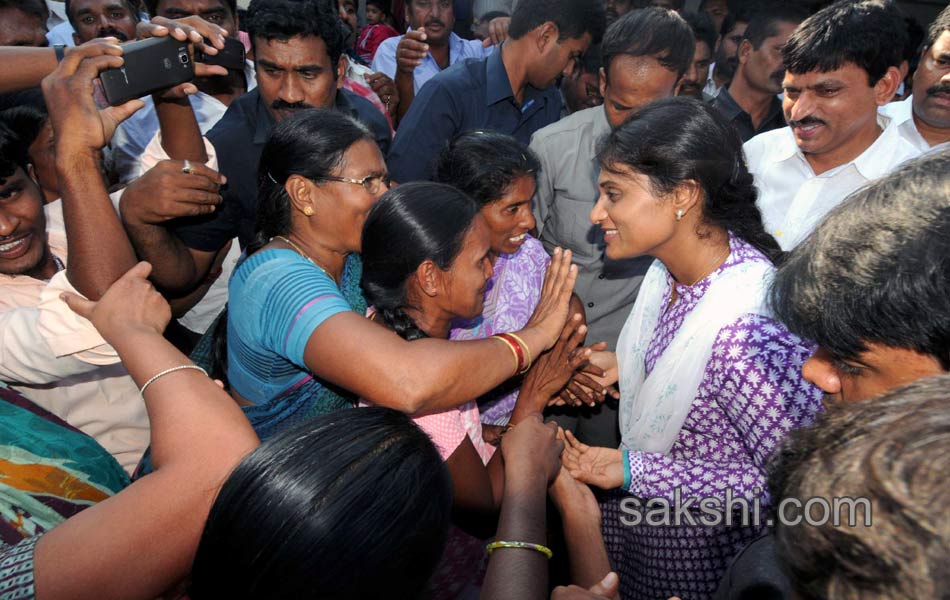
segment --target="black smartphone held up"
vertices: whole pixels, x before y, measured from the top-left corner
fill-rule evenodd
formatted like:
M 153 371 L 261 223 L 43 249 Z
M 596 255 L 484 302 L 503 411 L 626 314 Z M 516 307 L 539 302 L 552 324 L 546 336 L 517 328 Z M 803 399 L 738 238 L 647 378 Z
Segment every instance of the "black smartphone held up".
M 194 78 L 194 65 L 189 54 L 189 42 L 180 42 L 169 36 L 135 41 L 122 45 L 124 62 L 123 67 L 104 70 L 99 74 L 105 96 L 110 105 L 116 106 L 132 99 L 139 98 L 160 90 L 187 82 Z
M 199 62 L 207 65 L 222 66 L 230 70 L 244 71 L 246 63 L 245 48 L 242 42 L 237 39 L 229 37 L 225 39 L 223 48 L 218 50 L 218 54 L 212 55 L 207 54 L 196 48 L 195 53 L 195 62 Z M 205 43 L 211 45 L 206 39 Z

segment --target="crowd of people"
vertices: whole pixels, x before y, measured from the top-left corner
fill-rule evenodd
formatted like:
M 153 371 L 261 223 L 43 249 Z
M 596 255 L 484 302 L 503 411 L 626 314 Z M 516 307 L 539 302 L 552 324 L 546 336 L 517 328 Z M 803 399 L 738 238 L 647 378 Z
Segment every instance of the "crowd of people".
M 950 588 L 950 530 L 945 522 L 950 432 L 950 5 L 921 27 L 893 1 L 589 0 L 253 0 L 243 9 L 233 0 L 0 0 L 0 600 L 78 598 L 360 598 L 672 600 L 944 598 Z M 194 79 L 111 106 L 102 94 L 102 72 L 124 69 L 126 42 L 167 36 L 188 48 Z M 238 49 L 244 61 L 214 60 Z

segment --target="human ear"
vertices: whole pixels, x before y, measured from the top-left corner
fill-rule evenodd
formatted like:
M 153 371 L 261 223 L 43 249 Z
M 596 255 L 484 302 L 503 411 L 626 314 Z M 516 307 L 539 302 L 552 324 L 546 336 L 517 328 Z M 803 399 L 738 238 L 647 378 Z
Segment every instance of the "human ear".
M 686 180 L 677 186 L 673 191 L 671 195 L 671 207 L 675 213 L 684 215 L 688 214 L 693 210 L 701 210 L 701 203 L 703 195 L 701 184 L 693 180 Z
M 739 63 L 744 65 L 748 62 L 750 54 L 753 50 L 753 47 L 751 43 L 748 39 L 743 39 L 739 46 L 737 55 Z
M 896 92 L 902 79 L 900 71 L 897 67 L 891 66 L 880 80 L 874 86 L 874 93 L 876 102 L 879 107 L 888 104 L 891 100 Z
M 598 74 L 599 82 L 599 88 L 600 94 L 602 98 L 606 97 L 607 77 L 605 68 L 601 67 Z
M 536 40 L 537 48 L 540 54 L 544 54 L 557 44 L 559 37 L 559 30 L 556 24 L 549 21 L 544 23 L 535 29 Z
M 443 284 L 442 270 L 431 260 L 426 260 L 417 267 L 414 276 L 419 289 L 422 293 L 431 298 L 437 297 L 442 292 Z
M 284 188 L 290 199 L 291 206 L 302 213 L 307 216 L 312 216 L 315 211 L 314 203 L 315 197 L 315 184 L 310 180 L 300 175 L 291 175 L 285 184 Z

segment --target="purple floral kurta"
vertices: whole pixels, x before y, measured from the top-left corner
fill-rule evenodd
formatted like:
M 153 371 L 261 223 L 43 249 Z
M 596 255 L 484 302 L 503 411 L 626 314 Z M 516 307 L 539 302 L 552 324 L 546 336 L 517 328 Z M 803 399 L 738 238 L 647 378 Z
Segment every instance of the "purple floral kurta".
M 539 300 L 545 272 L 550 259 L 542 244 L 534 238 L 527 236 L 521 247 L 516 253 L 499 255 L 494 265 L 494 273 L 486 288 L 484 309 L 481 317 L 467 322 L 456 323 L 450 334 L 450 339 L 459 340 L 483 339 L 495 334 L 516 331 L 523 328 L 532 314 Z M 503 385 L 478 400 L 482 422 L 491 425 L 507 425 L 517 399 L 519 389 Z
M 764 524 L 757 527 L 629 525 L 631 504 L 621 511 L 621 501 L 632 496 L 639 499 L 664 498 L 673 504 L 676 489 L 683 498 L 719 498 L 724 506 L 727 488 L 735 498 L 761 498 L 763 509 L 769 500 L 765 491 L 765 467 L 769 456 L 789 431 L 809 424 L 820 407 L 821 391 L 804 380 L 800 369 L 812 350 L 777 321 L 748 313 L 720 330 L 698 392 L 670 454 L 629 451 L 631 480 L 628 490 L 613 491 L 602 505 L 604 536 L 610 558 L 621 578 L 622 596 L 625 600 L 680 597 L 686 600 L 711 597 L 732 557 L 763 530 Z M 661 316 L 647 352 L 646 369 L 649 374 L 685 319 L 711 286 L 708 278 L 688 288 L 669 278 L 668 286 L 676 285 L 677 301 Z M 732 253 L 719 270 L 723 270 L 762 255 L 744 241 L 732 238 Z

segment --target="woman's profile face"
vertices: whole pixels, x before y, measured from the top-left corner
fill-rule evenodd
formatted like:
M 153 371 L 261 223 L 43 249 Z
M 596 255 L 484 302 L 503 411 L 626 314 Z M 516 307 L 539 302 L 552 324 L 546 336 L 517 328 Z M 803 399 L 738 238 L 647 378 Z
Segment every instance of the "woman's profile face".
M 485 218 L 491 234 L 491 249 L 496 254 L 510 254 L 518 251 L 525 241 L 525 235 L 535 227 L 535 221 L 531 209 L 531 200 L 535 192 L 536 185 L 534 175 L 524 175 L 513 180 L 505 194 L 496 200 L 487 204 L 481 209 L 481 213 Z
M 326 181 L 320 184 L 330 195 L 329 202 L 325 203 L 323 209 L 332 215 L 332 225 L 344 249 L 349 252 L 359 252 L 361 248 L 362 229 L 370 209 L 388 188 L 381 180 L 388 174 L 384 160 L 376 144 L 368 140 L 360 140 L 353 144 L 344 154 L 341 165 L 330 175 L 360 181 L 368 177 L 374 177 L 363 186 L 348 182 Z
M 622 165 L 615 165 L 612 170 L 601 169 L 598 183 L 600 195 L 591 214 L 591 221 L 602 229 L 606 246 L 605 254 L 613 260 L 653 254 L 657 248 L 672 237 L 676 223 L 674 212 L 667 199 L 657 196 L 652 190 L 649 178 Z
M 493 273 L 490 229 L 485 219 L 479 214 L 475 218 L 464 238 L 461 250 L 449 268 L 444 271 L 442 290 L 445 310 L 457 318 L 471 319 L 481 315 L 484 309 L 484 300 L 486 285 Z

